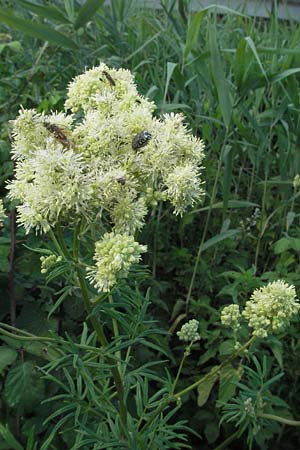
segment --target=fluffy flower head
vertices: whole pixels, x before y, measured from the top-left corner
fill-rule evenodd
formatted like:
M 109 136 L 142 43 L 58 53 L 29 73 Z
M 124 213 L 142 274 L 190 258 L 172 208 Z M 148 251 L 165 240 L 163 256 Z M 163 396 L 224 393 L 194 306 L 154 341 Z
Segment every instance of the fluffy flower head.
M 249 326 L 253 328 L 253 335 L 264 337 L 273 332 L 278 332 L 284 330 L 289 324 L 293 316 L 299 312 L 300 306 L 296 297 L 295 287 L 293 285 L 289 285 L 282 280 L 278 280 L 254 291 L 249 301 L 247 301 L 243 313 L 243 315 L 248 321 Z
M 236 331 L 240 328 L 241 312 L 240 314 L 239 306 L 235 304 L 230 304 L 232 305 L 225 306 L 222 311 L 221 314 L 221 323 L 226 326 L 231 328 Z
M 192 342 L 200 339 L 200 335 L 198 332 L 199 327 L 199 323 L 196 319 L 192 319 L 186 323 L 181 327 L 180 331 L 177 332 L 177 335 L 181 341 L 188 342 Z
M 100 241 L 96 242 L 94 259 L 96 263 L 95 267 L 89 270 L 89 274 L 88 277 L 99 291 L 109 292 L 120 278 L 126 278 L 132 265 L 139 262 L 142 253 L 146 252 L 147 247 L 136 242 L 133 237 L 127 234 L 119 234 L 112 232 L 110 233 L 106 233 Z

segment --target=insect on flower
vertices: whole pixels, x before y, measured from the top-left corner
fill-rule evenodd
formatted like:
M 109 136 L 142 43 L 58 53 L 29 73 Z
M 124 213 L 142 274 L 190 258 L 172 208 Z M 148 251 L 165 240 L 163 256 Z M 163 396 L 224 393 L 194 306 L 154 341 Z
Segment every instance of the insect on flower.
M 60 127 L 54 124 L 48 123 L 50 122 L 44 121 L 46 122 L 43 122 L 44 127 L 51 133 L 54 135 L 54 136 L 62 145 L 70 147 L 70 143 L 67 137 L 63 131 Z
M 150 140 L 152 136 L 153 135 L 149 132 L 145 130 L 136 135 L 133 139 L 132 142 L 132 148 L 133 150 L 137 150 L 147 145 Z
M 121 176 L 117 178 L 116 177 L 116 181 L 123 186 L 126 184 L 126 178 Z
M 103 73 L 111 86 L 114 86 L 112 87 L 116 86 L 116 84 L 114 80 L 111 76 L 107 71 L 103 70 Z

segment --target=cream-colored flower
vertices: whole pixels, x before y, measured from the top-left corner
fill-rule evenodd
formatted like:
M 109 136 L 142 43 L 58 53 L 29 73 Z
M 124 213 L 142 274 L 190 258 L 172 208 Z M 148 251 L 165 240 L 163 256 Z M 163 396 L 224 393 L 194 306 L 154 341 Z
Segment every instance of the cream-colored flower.
M 136 242 L 133 237 L 127 234 L 120 234 L 112 232 L 110 233 L 105 233 L 103 237 L 100 241 L 96 242 L 94 259 L 96 263 L 95 266 L 88 271 L 88 277 L 99 291 L 108 292 L 114 287 L 119 279 L 126 278 L 132 265 L 137 264 L 140 260 L 142 253 L 146 252 L 147 247 Z
M 221 314 L 221 323 L 226 326 L 231 328 L 236 331 L 240 328 L 241 315 L 240 311 L 239 306 L 235 304 L 230 304 L 232 305 L 225 306 L 222 311 Z
M 177 332 L 177 335 L 181 341 L 188 342 L 192 342 L 200 339 L 200 335 L 198 332 L 199 327 L 199 323 L 196 319 L 192 319 L 186 323 L 181 327 L 180 331 Z
M 299 312 L 300 306 L 296 297 L 295 287 L 293 285 L 289 285 L 282 280 L 278 280 L 254 291 L 249 301 L 246 302 L 245 308 L 242 314 L 248 321 L 249 326 L 253 329 L 253 335 L 264 337 L 268 336 L 268 334 L 284 330 L 289 324 L 293 316 Z

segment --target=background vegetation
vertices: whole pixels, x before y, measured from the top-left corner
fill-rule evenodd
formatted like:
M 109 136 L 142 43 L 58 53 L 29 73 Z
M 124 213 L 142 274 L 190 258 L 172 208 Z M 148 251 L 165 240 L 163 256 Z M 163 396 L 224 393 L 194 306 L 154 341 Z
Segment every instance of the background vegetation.
M 204 345 L 201 340 L 184 368 L 181 387 L 222 360 L 232 346 L 229 332 L 225 342 L 217 326 L 221 307 L 232 302 L 244 304 L 252 290 L 266 282 L 282 278 L 300 288 L 299 187 L 294 179 L 300 172 L 299 134 L 300 116 L 299 80 L 300 70 L 300 30 L 297 22 L 277 20 L 276 6 L 270 19 L 250 18 L 237 11 L 209 8 L 191 14 L 188 1 L 164 1 L 158 10 L 147 10 L 140 1 L 87 2 L 83 8 L 74 0 L 35 3 L 25 0 L 2 2 L 0 36 L 0 122 L 0 171 L 1 195 L 5 198 L 5 185 L 14 172 L 10 157 L 10 134 L 9 121 L 15 117 L 20 105 L 46 112 L 63 109 L 65 86 L 74 76 L 104 60 L 110 66 L 128 68 L 134 72 L 140 91 L 158 104 L 158 112 L 182 111 L 194 132 L 203 138 L 206 144 L 205 174 L 207 194 L 204 203 L 180 219 L 159 207 L 149 219 L 142 238 L 150 248 L 144 262 L 151 268 L 151 275 L 144 287 L 150 286 L 152 304 L 148 312 L 149 320 L 156 319 L 160 328 L 172 332 L 185 320 L 195 317 L 200 321 L 201 334 L 206 340 Z M 10 212 L 0 236 L 0 320 L 43 337 L 52 332 L 64 336 L 66 332 L 74 339 L 81 335 L 83 311 L 77 298 L 69 294 L 52 315 L 48 318 L 62 286 L 57 282 L 47 284 L 40 272 L 39 254 L 32 253 L 27 247 L 39 247 L 41 238 L 33 235 L 25 236 L 21 229 L 16 230 L 13 206 L 5 203 Z M 0 449 L 37 449 L 53 423 L 44 421 L 56 407 L 42 402 L 57 389 L 35 369 L 53 358 L 42 344 L 21 342 L 2 336 L 3 344 L 0 348 L 0 386 L 1 390 Z M 222 382 L 210 392 L 209 399 L 197 398 L 195 391 L 186 396 L 179 414 L 202 437 L 190 436 L 190 444 L 196 449 L 230 448 L 235 449 L 248 448 L 244 436 L 227 447 L 217 446 L 236 430 L 233 425 L 225 424 L 219 428 L 221 413 L 216 401 L 228 402 L 236 390 Z M 270 378 L 283 370 L 285 376 L 273 388 L 273 393 L 286 400 L 279 406 L 286 416 L 300 417 L 299 391 L 300 383 L 298 323 L 280 341 L 271 337 L 257 356 L 261 364 L 264 359 Z M 274 424 L 257 436 L 256 448 L 293 449 L 300 447 L 299 430 Z M 160 338 L 173 368 L 181 357 L 183 351 L 174 333 Z M 140 362 L 152 361 L 157 352 L 151 348 L 136 353 Z M 60 450 L 68 446 L 65 435 L 48 448 Z M 236 376 L 236 367 L 223 374 L 224 380 Z

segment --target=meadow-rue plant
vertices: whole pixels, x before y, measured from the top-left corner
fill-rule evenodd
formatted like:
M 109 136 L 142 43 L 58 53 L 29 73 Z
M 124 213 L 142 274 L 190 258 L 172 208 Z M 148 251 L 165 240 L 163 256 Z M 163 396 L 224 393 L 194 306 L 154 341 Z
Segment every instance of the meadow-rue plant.
M 254 291 L 249 301 L 246 302 L 245 308 L 242 314 L 248 321 L 249 326 L 253 329 L 253 336 L 266 337 L 271 333 L 282 331 L 288 326 L 293 316 L 299 312 L 300 306 L 296 297 L 295 287 L 286 283 L 282 280 L 278 280 L 270 283 L 267 285 Z
M 198 331 L 199 329 L 199 323 L 196 319 L 192 319 L 186 323 L 181 327 L 180 331 L 177 332 L 177 335 L 181 341 L 186 342 L 193 342 L 200 339 L 200 335 Z

